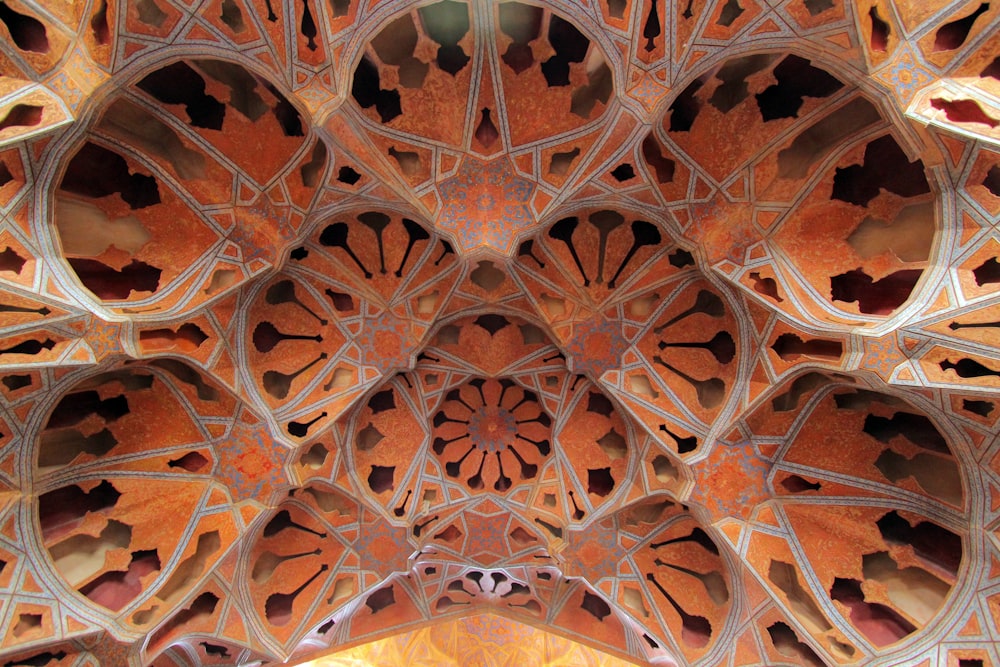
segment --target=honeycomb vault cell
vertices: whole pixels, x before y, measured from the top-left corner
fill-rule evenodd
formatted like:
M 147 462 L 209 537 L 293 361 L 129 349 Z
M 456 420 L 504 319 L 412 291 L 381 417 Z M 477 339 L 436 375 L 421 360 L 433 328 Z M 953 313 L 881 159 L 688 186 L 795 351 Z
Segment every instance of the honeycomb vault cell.
M 374 664 L 566 664 L 1000 667 L 1000 437 L 1000 3 L 975 0 L 398 0 L 0 0 L 0 667 L 196 667 L 357 661 Z

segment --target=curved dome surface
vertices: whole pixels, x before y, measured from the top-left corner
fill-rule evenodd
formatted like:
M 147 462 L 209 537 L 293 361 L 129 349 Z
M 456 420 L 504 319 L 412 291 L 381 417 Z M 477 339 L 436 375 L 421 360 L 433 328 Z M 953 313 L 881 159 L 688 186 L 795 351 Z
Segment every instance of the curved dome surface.
M 6 0 L 0 11 L 0 665 L 182 667 L 357 659 L 513 661 L 538 658 L 551 664 L 752 665 L 983 667 L 1000 664 L 1000 128 L 1000 6 L 985 2 L 882 0 L 90 0 L 74 3 Z

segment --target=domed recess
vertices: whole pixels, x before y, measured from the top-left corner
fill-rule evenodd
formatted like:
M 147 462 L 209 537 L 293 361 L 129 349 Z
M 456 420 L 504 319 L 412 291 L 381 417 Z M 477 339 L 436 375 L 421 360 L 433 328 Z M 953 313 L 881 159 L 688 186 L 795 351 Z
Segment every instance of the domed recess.
M 755 242 L 763 240 L 771 259 L 768 267 L 755 266 L 758 277 L 753 287 L 777 308 L 808 315 L 816 320 L 840 322 L 875 319 L 893 314 L 907 302 L 929 263 L 937 234 L 937 202 L 922 161 L 909 156 L 879 108 L 864 96 L 859 88 L 828 72 L 822 64 L 794 54 L 750 54 L 725 61 L 694 80 L 675 97 L 663 122 L 664 135 L 721 183 L 745 177 L 753 184 L 753 203 L 745 204 L 738 190 L 718 193 L 709 205 L 694 204 L 690 208 L 693 221 L 685 233 L 703 245 L 711 261 L 748 262 L 747 251 Z M 782 278 L 780 292 L 777 284 L 766 288 L 760 283 L 761 268 L 770 268 Z M 737 135 L 744 140 L 720 145 L 716 137 Z
M 541 328 L 511 315 L 487 314 L 453 320 L 441 327 L 421 354 L 414 371 L 398 374 L 369 395 L 368 401 L 349 417 L 347 433 L 354 469 L 363 486 L 392 517 L 415 521 L 418 515 L 443 509 L 460 487 L 463 497 L 487 496 L 531 511 L 554 539 L 561 539 L 563 525 L 588 522 L 613 501 L 627 484 L 626 472 L 635 454 L 631 430 L 614 403 L 584 376 L 569 374 L 563 357 Z M 417 523 L 412 527 L 418 537 L 422 530 Z
M 572 130 L 601 116 L 613 97 L 612 72 L 599 47 L 566 17 L 545 8 L 518 2 L 504 2 L 486 7 L 448 0 L 409 10 L 390 22 L 368 42 L 355 69 L 351 89 L 352 98 L 368 118 L 387 127 L 433 141 L 492 155 L 500 146 L 499 139 L 516 146 L 540 141 Z M 387 145 L 388 153 L 398 161 L 402 147 Z M 472 76 L 481 62 L 489 74 Z M 477 25 L 489 26 L 486 34 L 474 35 Z M 497 81 L 501 94 L 496 95 L 491 84 Z M 495 50 L 489 42 L 489 36 L 495 37 Z
M 175 606 L 224 553 L 240 531 L 235 517 L 228 512 L 206 512 L 202 504 L 211 487 L 220 490 L 213 475 L 228 474 L 224 451 L 217 449 L 202 418 L 233 425 L 233 439 L 249 415 L 234 397 L 190 367 L 173 359 L 160 359 L 144 365 L 103 373 L 74 384 L 54 406 L 38 438 L 35 462 L 36 507 L 41 541 L 58 576 L 102 613 L 117 616 L 125 625 L 147 630 Z M 177 552 L 181 554 L 179 562 L 171 564 Z
M 824 375 L 807 371 L 779 388 L 745 423 L 762 438 L 783 438 L 775 461 L 772 484 L 791 535 L 789 543 L 759 533 L 752 542 L 750 560 L 794 616 L 840 661 L 854 657 L 857 649 L 833 624 L 817 600 L 822 596 L 877 650 L 893 645 L 931 624 L 956 584 L 965 551 L 960 526 L 967 525 L 961 469 L 951 445 L 931 417 L 904 400 L 867 389 L 835 384 Z M 906 498 L 905 508 L 897 499 Z
M 85 288 L 104 303 L 152 301 L 148 310 L 188 309 L 275 262 L 305 214 L 325 170 L 328 157 L 324 143 L 309 137 L 309 125 L 294 106 L 270 83 L 233 62 L 194 59 L 175 62 L 149 73 L 109 99 L 89 127 L 82 144 L 67 156 L 54 193 L 52 219 L 66 260 Z M 239 252 L 224 252 L 229 246 L 222 238 L 235 245 Z

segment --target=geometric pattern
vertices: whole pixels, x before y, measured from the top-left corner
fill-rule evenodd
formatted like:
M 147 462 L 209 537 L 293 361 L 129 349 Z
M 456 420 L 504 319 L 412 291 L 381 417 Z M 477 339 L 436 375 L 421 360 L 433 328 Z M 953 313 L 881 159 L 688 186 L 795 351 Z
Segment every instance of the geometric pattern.
M 0 5 L 0 657 L 2 665 L 241 665 L 304 660 L 368 645 L 370 659 L 499 663 L 730 665 L 1000 665 L 1000 7 L 996 3 L 814 0 L 405 0 L 92 0 L 76 3 L 7 0 Z

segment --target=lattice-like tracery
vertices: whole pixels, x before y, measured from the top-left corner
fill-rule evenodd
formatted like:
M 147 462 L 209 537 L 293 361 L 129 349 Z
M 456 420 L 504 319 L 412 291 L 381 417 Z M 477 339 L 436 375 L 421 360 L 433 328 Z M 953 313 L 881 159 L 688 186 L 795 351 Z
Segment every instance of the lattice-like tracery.
M 304 660 L 348 646 L 375 662 L 365 643 L 396 636 L 395 659 L 586 661 L 567 643 L 546 645 L 527 625 L 643 665 L 1000 665 L 1000 397 L 1000 8 L 997 3 L 894 0 L 441 0 L 394 2 L 367 0 L 3 0 L 0 7 L 0 657 L 2 666 L 237 665 Z

